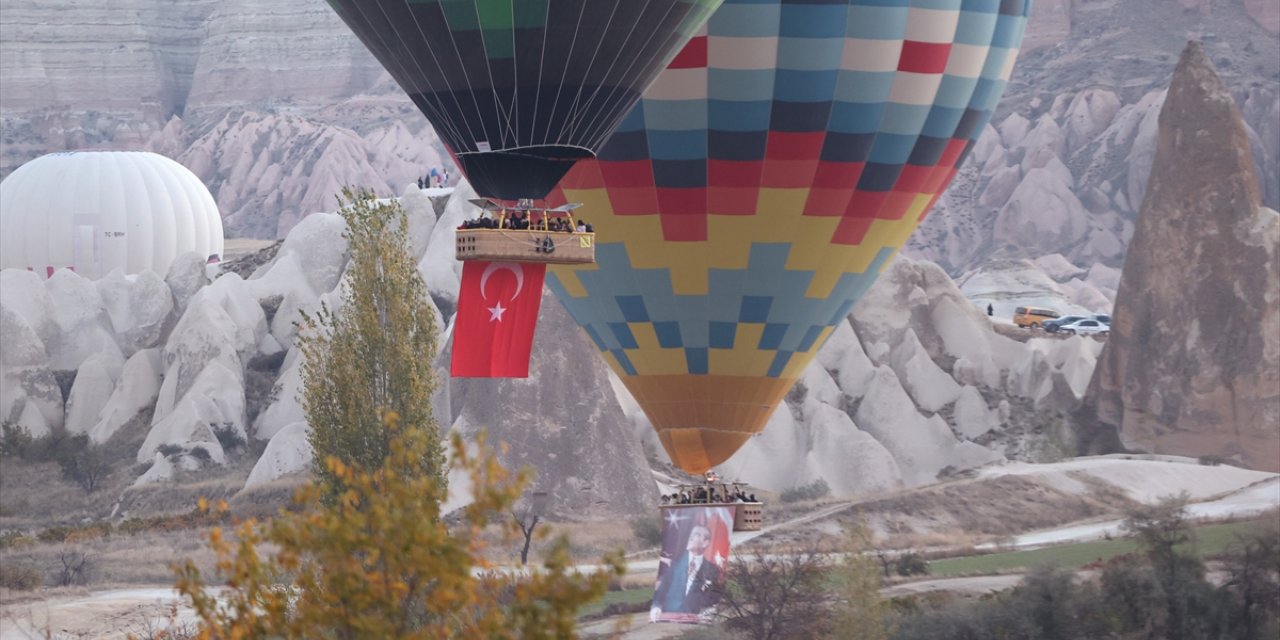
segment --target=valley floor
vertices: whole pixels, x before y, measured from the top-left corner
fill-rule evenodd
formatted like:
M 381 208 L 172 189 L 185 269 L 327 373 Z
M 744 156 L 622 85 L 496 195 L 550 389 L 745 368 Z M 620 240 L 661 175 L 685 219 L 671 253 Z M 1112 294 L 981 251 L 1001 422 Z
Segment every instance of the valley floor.
M 1186 491 L 1192 501 L 1187 513 L 1198 520 L 1250 517 L 1280 509 L 1280 475 L 1223 466 L 1205 466 L 1184 458 L 1115 455 L 1074 459 L 1058 463 L 1036 465 L 1016 463 L 982 469 L 976 477 L 916 489 L 868 501 L 845 501 L 775 510 L 775 517 L 785 518 L 762 531 L 735 535 L 736 548 L 782 545 L 806 539 L 799 532 L 838 530 L 833 521 L 874 504 L 904 506 L 932 503 L 919 497 L 950 488 L 950 499 L 970 501 L 1001 486 L 1001 478 L 1018 477 L 1069 495 L 1098 495 L 1147 502 Z M 0 591 L 0 638 L 121 638 L 131 634 L 144 637 L 163 626 L 190 624 L 190 613 L 168 585 L 101 585 L 92 588 L 50 589 L 24 593 Z M 1112 516 L 1036 531 L 1021 531 L 1000 540 L 999 547 L 1027 548 L 1100 538 L 1117 533 L 1119 520 Z M 1017 582 L 1016 574 L 924 580 L 888 587 L 886 596 L 940 589 L 980 593 L 1006 588 Z M 642 614 L 584 622 L 583 634 L 610 634 L 614 624 L 630 620 L 632 630 L 621 637 L 637 640 L 673 637 L 683 632 L 680 625 L 649 625 Z M 629 574 L 639 582 L 656 570 L 656 560 L 637 556 L 629 565 Z M 917 526 L 937 519 L 937 514 L 918 510 L 913 518 Z M 154 559 L 161 564 L 175 558 Z

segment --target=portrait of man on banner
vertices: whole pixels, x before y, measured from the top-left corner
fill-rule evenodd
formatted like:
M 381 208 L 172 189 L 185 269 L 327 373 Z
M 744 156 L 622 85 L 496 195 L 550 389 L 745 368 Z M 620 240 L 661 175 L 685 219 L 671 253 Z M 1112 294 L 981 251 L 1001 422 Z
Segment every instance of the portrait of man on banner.
M 718 506 L 690 506 L 664 509 L 663 542 L 654 597 L 651 604 L 650 619 L 654 622 L 677 622 L 690 623 L 709 622 L 713 608 L 719 601 L 723 590 L 730 551 L 730 534 L 733 528 L 734 507 Z

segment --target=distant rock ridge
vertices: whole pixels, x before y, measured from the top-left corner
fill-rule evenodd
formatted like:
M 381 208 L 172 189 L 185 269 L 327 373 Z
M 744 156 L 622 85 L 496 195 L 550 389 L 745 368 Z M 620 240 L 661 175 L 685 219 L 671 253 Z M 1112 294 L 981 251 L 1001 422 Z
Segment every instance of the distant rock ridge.
M 0 28 L 0 124 L 0 177 L 44 153 L 92 148 L 155 151 L 190 167 L 214 193 L 229 237 L 282 238 L 305 214 L 334 210 L 334 198 L 347 184 L 371 188 L 380 196 L 393 196 L 434 167 L 448 167 L 448 157 L 425 118 L 327 4 L 313 0 L 121 0 L 89 6 L 72 0 L 5 0 Z
M 334 197 L 345 184 L 369 187 L 380 196 L 394 196 L 431 168 L 450 164 L 448 154 L 415 106 L 329 7 L 316 0 L 118 0 L 86 6 L 73 0 L 5 0 L 0 25 L 0 177 L 45 152 L 92 148 L 151 150 L 190 166 L 215 195 L 231 237 L 283 238 L 303 215 L 334 209 Z M 1021 55 L 997 113 L 951 185 L 908 244 L 906 254 L 940 264 L 953 278 L 983 266 L 993 256 L 1028 260 L 1055 253 L 1086 270 L 1097 264 L 1120 267 L 1155 149 L 1155 120 L 1183 37 L 1202 37 L 1208 54 L 1231 80 L 1251 135 L 1266 204 L 1280 207 L 1280 38 L 1280 2 L 1266 0 L 1037 0 L 1031 13 Z M 1100 301 L 1091 291 L 1066 293 L 1077 305 Z
M 999 108 L 951 185 L 903 249 L 908 256 L 937 263 L 959 280 L 1001 258 L 1033 260 L 1056 253 L 1085 271 L 1099 265 L 1119 269 L 1144 195 L 1156 146 L 1157 120 L 1176 61 L 1187 39 L 1203 39 L 1205 52 L 1226 80 L 1243 115 L 1265 206 L 1280 208 L 1280 42 L 1280 3 L 1273 0 L 1037 0 L 1030 15 L 1022 52 Z M 1086 308 L 1100 302 L 1095 292 L 1074 287 L 1064 297 Z M 1094 285 L 1107 298 L 1114 294 Z
M 1191 42 L 1183 52 L 1159 118 L 1158 143 L 1150 179 L 1119 283 L 1111 337 L 1103 350 L 1083 408 L 1088 419 L 1096 419 L 1099 431 L 1086 431 L 1085 448 L 1105 448 L 1109 433 L 1116 435 L 1121 446 L 1157 453 L 1228 458 L 1262 470 L 1280 471 L 1280 223 L 1280 215 L 1260 205 L 1259 186 L 1250 152 L 1250 143 L 1235 102 L 1199 43 Z
M 250 492 L 295 483 L 310 465 L 295 322 L 323 304 L 339 309 L 347 256 L 344 219 L 335 213 L 305 216 L 282 242 L 238 261 L 210 267 L 197 253 L 183 254 L 166 276 L 113 274 L 96 281 L 62 270 L 46 281 L 25 270 L 0 271 L 0 421 L 13 422 L 36 434 L 86 432 L 94 442 L 118 444 L 140 418 L 147 432 L 119 463 L 151 466 L 134 484 L 180 484 L 216 473 L 210 466 L 240 465 L 261 449 L 236 442 L 267 442 L 243 487 Z M 899 258 L 890 265 L 852 313 L 835 331 L 764 433 L 720 469 L 723 476 L 751 482 L 755 488 L 778 492 L 823 480 L 834 495 L 848 496 L 919 484 L 993 461 L 1056 459 L 1058 414 L 1075 408 L 1093 369 L 1100 343 L 1088 338 L 1012 340 L 997 333 L 993 324 L 935 264 Z M 459 285 L 460 264 L 453 256 L 457 226 L 474 213 L 474 191 L 464 182 L 453 190 L 408 188 L 399 199 L 407 212 L 412 251 L 440 315 L 441 379 L 435 407 L 440 425 L 470 436 L 485 428 L 492 442 L 507 444 L 501 460 L 512 468 L 531 465 L 537 474 L 532 490 L 549 493 L 549 514 L 568 521 L 615 520 L 653 509 L 666 456 L 645 416 L 565 310 L 547 294 L 543 304 L 528 380 L 448 380 L 448 338 Z M 466 504 L 467 482 L 451 478 L 453 507 Z M 1081 272 L 1055 262 L 1063 277 Z

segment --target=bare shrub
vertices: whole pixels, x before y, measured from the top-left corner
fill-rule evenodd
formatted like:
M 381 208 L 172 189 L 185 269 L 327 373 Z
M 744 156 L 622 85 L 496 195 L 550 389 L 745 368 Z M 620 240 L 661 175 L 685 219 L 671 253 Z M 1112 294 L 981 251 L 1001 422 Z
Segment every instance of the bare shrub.
M 212 431 L 224 451 L 230 453 L 234 451 L 243 451 L 246 447 L 246 440 L 231 422 L 225 422 L 220 425 L 212 425 Z
M 51 543 L 60 543 L 65 541 L 67 537 L 71 532 L 71 528 L 63 525 L 55 525 L 44 530 L 37 534 L 37 538 L 40 542 Z
M 896 573 L 901 576 L 926 575 L 930 572 L 926 559 L 918 552 L 912 550 L 904 553 L 898 557 L 894 564 Z
M 63 477 L 76 483 L 87 493 L 95 491 L 111 470 L 110 459 L 99 445 L 93 444 L 84 433 L 63 439 L 56 455 L 56 460 L 62 473 Z
M 113 528 L 110 522 L 103 521 L 77 526 L 71 527 L 64 537 L 64 541 L 70 543 L 77 543 L 100 539 L 110 536 L 113 530 Z
M 28 591 L 37 588 L 42 582 L 39 571 L 35 567 L 25 564 L 0 563 L 0 587 L 17 591 Z
M 157 447 L 157 451 L 167 458 L 184 452 L 184 450 L 181 446 L 173 444 L 165 443 L 166 444 L 161 444 Z
M 35 543 L 31 536 L 18 531 L 7 531 L 0 534 L 0 550 L 13 549 L 21 548 L 30 546 Z
M 783 491 L 779 499 L 785 503 L 805 501 L 821 499 L 830 495 L 830 489 L 828 484 L 822 479 L 818 479 L 811 483 Z
M 766 554 L 758 551 L 748 560 L 738 557 L 732 562 L 727 586 L 721 599 L 719 616 L 723 618 L 725 628 L 757 640 L 823 638 L 830 630 L 832 602 L 835 596 L 828 583 L 827 576 L 829 570 L 823 553 L 811 548 L 787 553 Z
M 187 640 L 201 637 L 199 626 L 191 622 L 179 620 L 179 612 L 177 603 L 172 603 L 164 608 L 164 618 L 156 618 L 144 613 L 139 615 L 139 621 L 127 636 L 132 640 Z
M 25 458 L 33 440 L 30 431 L 24 427 L 5 420 L 0 426 L 0 456 Z
M 87 553 L 78 549 L 70 549 L 59 554 L 58 559 L 61 566 L 55 570 L 55 583 L 60 586 L 84 585 L 88 583 L 93 569 L 92 557 Z
M 662 544 L 662 531 L 661 524 L 652 517 L 642 517 L 644 516 L 630 520 L 630 525 L 635 538 L 638 541 L 644 546 L 649 547 L 656 547 Z

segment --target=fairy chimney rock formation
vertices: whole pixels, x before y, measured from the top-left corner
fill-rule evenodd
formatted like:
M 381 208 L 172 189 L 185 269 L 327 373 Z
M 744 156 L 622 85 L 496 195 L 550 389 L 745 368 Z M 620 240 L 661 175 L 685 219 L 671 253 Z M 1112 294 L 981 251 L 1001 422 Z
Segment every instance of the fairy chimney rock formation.
M 1259 187 L 1242 119 L 1231 96 L 1198 43 L 1191 42 L 1183 52 L 1159 118 L 1158 145 L 1151 176 L 1119 283 L 1111 336 L 1102 353 L 1085 400 L 1085 412 L 1094 414 L 1096 434 L 1115 434 L 1125 448 L 1157 453 L 1223 457 L 1261 470 L 1280 471 L 1280 264 L 1277 260 L 1280 232 L 1278 212 L 1261 207 Z

